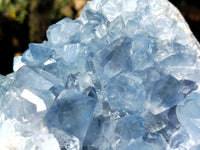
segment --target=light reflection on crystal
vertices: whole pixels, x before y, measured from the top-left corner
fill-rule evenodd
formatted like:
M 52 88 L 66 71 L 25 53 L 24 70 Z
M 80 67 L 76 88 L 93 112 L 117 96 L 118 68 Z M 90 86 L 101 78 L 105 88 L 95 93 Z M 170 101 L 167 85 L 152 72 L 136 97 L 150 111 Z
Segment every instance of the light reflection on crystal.
M 30 102 L 36 105 L 37 112 L 43 111 L 47 109 L 46 105 L 45 104 L 41 98 L 32 93 L 26 89 L 24 89 L 21 94 L 21 96 Z

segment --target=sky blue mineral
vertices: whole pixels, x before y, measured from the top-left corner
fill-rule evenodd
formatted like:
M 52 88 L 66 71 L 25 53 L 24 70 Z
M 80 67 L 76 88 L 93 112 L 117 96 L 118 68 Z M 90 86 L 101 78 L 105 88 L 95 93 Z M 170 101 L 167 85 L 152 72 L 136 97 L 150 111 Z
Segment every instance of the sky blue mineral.
M 42 89 L 49 90 L 53 85 L 53 83 L 52 83 L 41 76 L 34 71 L 30 68 L 26 66 L 22 66 L 24 67 L 20 68 L 16 75 L 16 80 L 21 84 L 27 88 L 36 89 Z
M 52 107 L 49 111 L 46 116 L 47 126 L 50 128 L 57 128 L 62 130 L 75 136 L 82 142 L 83 142 L 84 138 L 86 135 L 87 130 L 91 120 L 93 116 L 93 112 L 96 104 L 96 100 L 88 96 L 81 94 L 75 92 L 71 90 L 64 90 L 59 94 Z
M 199 150 L 200 140 L 200 93 L 199 89 L 200 81 L 200 46 L 180 13 L 168 0 L 94 0 L 88 2 L 79 18 L 75 20 L 64 18 L 47 29 L 47 40 L 40 44 L 33 43 L 29 44 L 29 48 L 20 56 L 14 58 L 13 73 L 6 76 L 0 76 L 0 149 L 31 150 L 29 149 L 49 150 Z
M 152 83 L 147 89 L 147 94 L 149 98 L 149 102 L 147 105 L 147 109 L 149 109 L 152 113 L 157 114 L 176 105 L 182 101 L 184 100 L 184 98 L 194 90 L 195 90 L 199 87 L 195 84 L 195 82 L 187 80 L 179 81 L 177 79 L 170 75 L 166 76 L 165 76 L 159 80 Z
M 180 103 L 177 107 L 177 112 L 178 118 L 180 121 L 185 127 L 190 134 L 190 136 L 193 136 L 195 138 L 200 136 L 199 134 L 195 134 L 199 132 L 200 132 L 199 122 L 199 118 L 198 120 L 200 114 L 199 107 L 200 106 L 199 99 L 199 93 L 195 93 L 187 97 L 187 101 L 185 102 Z
M 46 46 L 46 43 L 45 42 L 41 44 L 35 44 L 33 43 L 29 44 L 29 49 L 25 52 L 24 53 L 22 57 L 22 62 L 26 64 L 31 66 L 39 64 L 44 61 L 49 59 L 53 57 L 54 53 L 54 50 L 53 50 Z

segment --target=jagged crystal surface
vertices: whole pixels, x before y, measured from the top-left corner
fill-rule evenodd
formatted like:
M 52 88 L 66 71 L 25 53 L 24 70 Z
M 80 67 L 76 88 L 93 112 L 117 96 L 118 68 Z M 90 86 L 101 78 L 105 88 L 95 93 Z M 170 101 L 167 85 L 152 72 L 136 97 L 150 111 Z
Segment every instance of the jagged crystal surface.
M 200 82 L 200 47 L 183 18 L 175 7 L 166 0 L 95 0 L 88 2 L 79 18 L 75 20 L 66 18 L 49 27 L 47 34 L 48 41 L 38 44 L 32 43 L 22 56 L 15 57 L 13 68 L 14 72 L 6 76 L 0 76 L 0 150 L 7 150 L 81 150 L 200 150 L 200 92 L 198 87 Z

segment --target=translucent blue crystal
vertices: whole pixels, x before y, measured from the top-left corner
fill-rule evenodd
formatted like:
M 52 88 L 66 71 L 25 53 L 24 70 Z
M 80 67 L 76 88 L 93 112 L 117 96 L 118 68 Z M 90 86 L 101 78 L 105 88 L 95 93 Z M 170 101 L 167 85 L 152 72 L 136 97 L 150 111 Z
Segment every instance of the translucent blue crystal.
M 95 0 L 88 2 L 79 18 L 75 20 L 66 18 L 49 27 L 47 31 L 47 40 L 40 44 L 32 43 L 22 56 L 15 57 L 13 67 L 14 72 L 6 76 L 0 75 L 0 149 L 11 149 L 28 150 L 32 149 L 47 150 L 152 150 L 200 150 L 200 93 L 199 89 L 200 79 L 200 46 L 181 15 L 173 5 L 166 0 Z
M 149 97 L 149 101 L 147 104 L 147 109 L 149 109 L 152 113 L 156 114 L 161 112 L 172 107 L 176 105 L 180 102 L 183 101 L 186 96 L 192 92 L 192 91 L 197 89 L 197 85 L 192 81 L 185 80 L 181 81 L 178 81 L 177 79 L 170 75 L 166 76 L 165 76 L 159 80 L 158 80 L 154 82 L 146 89 L 148 97 Z
M 45 41 L 43 44 L 29 44 L 29 49 L 25 52 L 24 53 L 22 57 L 22 62 L 30 66 L 36 65 L 39 64 L 44 61 L 49 59 L 53 57 L 54 53 L 54 50 L 53 50 L 46 46 L 46 45 Z
M 16 74 L 16 78 L 17 82 L 21 83 L 21 84 L 27 88 L 34 89 L 42 89 L 49 90 L 53 85 L 53 83 L 52 83 L 41 76 L 35 72 L 30 68 L 26 66 L 23 66 L 23 67 L 19 69 L 19 70 Z M 25 75 L 27 76 L 24 76 Z
M 187 101 L 180 103 L 177 107 L 177 112 L 178 118 L 180 121 L 182 123 L 193 138 L 197 138 L 198 139 L 200 135 L 198 134 L 196 134 L 200 131 L 199 122 L 199 116 L 200 112 L 199 109 L 200 105 L 199 100 L 199 93 L 194 93 L 192 94 L 186 98 L 187 100 Z
M 75 92 L 71 90 L 65 90 L 60 93 L 49 111 L 46 115 L 47 123 L 47 125 L 50 129 L 54 127 L 62 130 L 76 136 L 82 143 L 83 141 L 85 136 L 89 125 L 92 118 L 94 109 L 96 104 L 96 100 L 88 96 L 81 94 Z

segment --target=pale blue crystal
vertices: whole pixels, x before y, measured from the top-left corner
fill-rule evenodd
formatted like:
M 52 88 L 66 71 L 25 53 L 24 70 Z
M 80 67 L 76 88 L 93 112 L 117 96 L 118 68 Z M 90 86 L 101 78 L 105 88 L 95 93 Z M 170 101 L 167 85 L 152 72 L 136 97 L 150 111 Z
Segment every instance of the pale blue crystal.
M 62 80 L 58 78 L 54 75 L 40 68 L 32 68 L 33 71 L 48 81 L 52 83 L 54 84 L 52 85 L 60 85 L 64 86 L 63 80 Z
M 200 145 L 196 145 L 198 146 L 194 146 L 189 150 L 196 150 L 200 149 Z
M 182 144 L 183 146 L 185 142 L 186 143 L 189 139 L 190 138 L 188 134 L 184 128 L 181 128 L 175 132 L 172 136 L 170 140 L 170 147 L 174 149 L 181 147 Z
M 24 86 L 24 87 L 32 89 L 42 89 L 49 90 L 53 85 L 53 83 L 52 83 L 41 76 L 35 72 L 30 68 L 26 66 L 23 66 L 23 67 L 19 69 L 19 70 L 16 74 L 16 78 L 17 82 L 18 82 Z
M 33 44 L 35 43 L 29 44 L 29 49 L 26 51 L 24 53 L 21 60 L 23 64 L 24 63 L 28 65 L 28 66 L 32 66 L 40 64 L 40 63 L 53 57 L 54 55 L 54 50 L 50 49 L 52 48 L 47 47 L 45 42 L 41 44 Z
M 149 109 L 152 113 L 157 114 L 176 105 L 182 101 L 183 101 L 186 96 L 192 92 L 192 91 L 197 89 L 197 85 L 195 85 L 195 82 L 186 80 L 180 81 L 177 80 L 177 79 L 170 75 L 162 77 L 160 80 L 154 82 L 149 86 L 147 88 L 147 94 L 149 98 L 149 102 L 147 104 L 147 109 Z
M 112 42 L 119 38 L 123 32 L 125 25 L 124 21 L 123 20 L 122 16 L 120 16 L 118 17 L 108 25 L 108 29 L 107 27 L 108 33 L 107 32 L 108 36 L 108 41 L 111 42 Z
M 199 109 L 200 105 L 199 100 L 199 93 L 195 93 L 187 97 L 187 101 L 185 102 L 180 103 L 177 107 L 177 112 L 178 118 L 182 124 L 183 124 L 190 135 L 191 136 L 194 138 L 199 138 L 200 135 L 195 133 L 197 133 L 200 132 L 199 122 L 200 123 L 199 117 L 200 113 Z
M 89 125 L 92 118 L 94 109 L 96 104 L 96 100 L 88 96 L 81 94 L 75 92 L 71 90 L 65 90 L 60 93 L 54 103 L 52 107 L 49 111 L 46 116 L 47 122 L 47 126 L 50 128 L 57 128 L 71 134 L 76 136 L 82 143 L 83 141 L 85 136 Z M 53 120 L 51 119 L 54 118 Z
M 64 58 L 52 59 L 54 58 L 50 59 L 40 64 L 39 63 L 39 68 L 40 68 L 56 77 L 57 78 L 62 80 L 63 82 L 66 81 L 67 76 L 68 72 L 69 71 L 67 71 L 69 67 L 65 62 L 63 59 Z
M 136 76 L 131 75 L 133 74 L 127 73 L 122 73 L 120 74 L 119 74 L 110 79 L 110 80 L 104 87 L 105 90 L 107 95 L 110 106 L 113 110 L 118 110 L 118 111 L 122 110 L 131 111 L 142 111 L 145 100 L 145 90 L 143 85 L 141 85 L 141 79 Z
M 77 57 L 78 59 L 79 54 L 83 47 L 83 44 L 79 44 L 79 43 L 77 44 L 69 44 L 62 46 L 61 46 L 57 48 L 56 49 L 56 53 L 65 60 L 67 64 L 75 63 L 73 62 L 76 61 Z
M 22 122 L 31 120 L 37 112 L 36 110 L 36 106 L 32 103 L 21 97 L 17 95 L 17 93 L 11 90 L 12 91 L 8 91 L 2 98 L 0 102 L 0 114 L 3 115 L 3 114 L 5 115 L 5 119 L 13 119 L 13 118 L 17 120 Z M 2 121 L 1 123 L 3 123 Z M 13 111 L 10 111 L 11 110 Z
M 120 12 L 121 6 L 118 0 L 114 1 L 116 0 L 111 0 L 109 1 L 104 1 L 102 4 L 101 9 L 102 13 L 108 20 L 108 21 L 112 22 L 116 17 L 120 15 Z
M 0 76 L 0 149 L 11 149 L 28 150 L 32 149 L 47 150 L 133 150 L 199 150 L 200 140 L 200 97 L 198 87 L 200 83 L 200 46 L 182 17 L 175 7 L 166 0 L 95 0 L 88 2 L 79 18 L 75 20 L 66 18 L 49 27 L 47 31 L 47 40 L 40 44 L 32 43 L 22 56 L 18 56 L 14 58 L 13 68 L 14 72 L 6 76 Z
M 80 37 L 78 36 L 80 34 L 81 28 L 82 27 L 81 24 L 83 24 L 79 21 L 78 20 L 74 21 L 70 20 L 72 19 L 66 18 L 49 27 L 48 31 L 47 29 L 47 34 L 48 42 L 49 46 L 55 47 L 64 45 L 68 43 L 75 42 L 80 42 Z M 75 39 L 71 38 L 74 37 Z M 75 34 L 79 34 L 77 35 Z
M 129 116 L 125 117 L 123 117 L 120 121 L 119 119 L 119 123 L 116 125 L 115 132 L 120 135 L 120 136 L 126 140 L 135 139 L 136 139 L 142 136 L 143 135 L 144 123 L 144 119 L 141 117 L 136 116 L 132 115 Z

